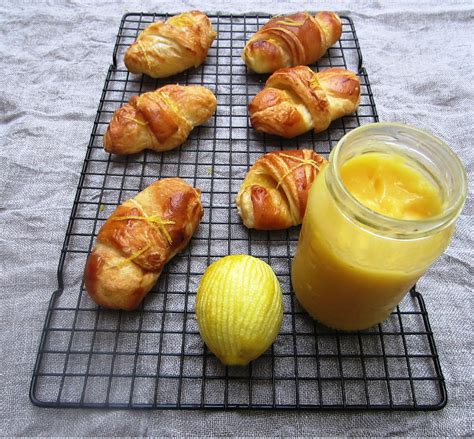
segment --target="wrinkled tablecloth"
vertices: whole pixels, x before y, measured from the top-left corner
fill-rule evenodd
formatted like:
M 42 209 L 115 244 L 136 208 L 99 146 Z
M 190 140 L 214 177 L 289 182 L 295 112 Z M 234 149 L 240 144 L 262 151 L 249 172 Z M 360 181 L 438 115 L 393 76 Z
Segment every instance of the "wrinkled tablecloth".
M 447 407 L 437 412 L 369 412 L 349 413 L 216 411 L 114 411 L 41 409 L 32 405 L 28 398 L 28 390 L 48 301 L 57 284 L 56 275 L 57 264 L 83 160 L 121 17 L 126 11 L 175 12 L 196 8 L 211 12 L 258 12 L 277 13 L 301 10 L 332 9 L 351 16 L 354 21 L 381 120 L 413 124 L 432 132 L 446 141 L 458 153 L 466 167 L 470 184 L 473 177 L 474 2 L 470 1 L 324 1 L 316 2 L 294 1 L 148 1 L 86 2 L 71 0 L 60 2 L 4 1 L 0 5 L 0 304 L 0 435 L 283 435 L 473 435 L 473 247 L 473 200 L 471 195 L 459 220 L 455 238 L 446 252 L 419 283 L 419 290 L 424 294 L 447 385 L 449 400 Z

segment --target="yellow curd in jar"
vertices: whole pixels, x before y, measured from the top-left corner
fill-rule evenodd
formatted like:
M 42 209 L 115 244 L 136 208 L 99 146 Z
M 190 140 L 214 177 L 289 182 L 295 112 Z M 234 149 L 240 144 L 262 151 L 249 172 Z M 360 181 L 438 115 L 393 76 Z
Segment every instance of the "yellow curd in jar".
M 442 212 L 442 199 L 439 192 L 430 181 L 411 167 L 401 155 L 390 155 L 374 152 L 352 158 L 341 166 L 340 172 L 344 185 L 359 202 L 370 209 L 381 214 L 398 219 L 415 220 L 429 218 Z
M 356 213 L 344 212 L 344 203 L 337 199 L 328 187 L 329 165 L 320 174 L 310 190 L 306 212 L 292 268 L 292 283 L 297 298 L 310 315 L 327 326 L 344 330 L 355 330 L 367 328 L 384 320 L 398 304 L 406 293 L 446 247 L 450 240 L 453 230 L 452 224 L 435 233 L 413 239 L 376 232 L 369 224 L 366 228 Z M 370 152 L 347 159 L 339 168 L 339 176 L 347 190 L 361 205 L 382 216 L 402 220 L 416 221 L 434 217 L 443 211 L 443 199 L 438 188 L 403 156 L 378 152 Z

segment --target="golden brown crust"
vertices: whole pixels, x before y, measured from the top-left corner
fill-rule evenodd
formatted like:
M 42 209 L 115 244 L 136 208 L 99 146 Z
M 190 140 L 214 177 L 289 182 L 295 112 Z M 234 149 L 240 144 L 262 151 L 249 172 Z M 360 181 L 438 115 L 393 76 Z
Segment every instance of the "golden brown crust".
M 308 193 L 313 182 L 322 167 L 327 161 L 312 150 L 289 150 L 287 151 L 277 151 L 266 154 L 258 159 L 248 172 L 236 198 L 237 208 L 246 227 L 264 230 L 284 229 L 292 226 L 301 224 L 306 208 Z
M 104 307 L 129 310 L 135 309 L 157 281 L 166 263 L 178 252 L 186 246 L 200 223 L 203 213 L 200 197 L 200 192 L 179 178 L 168 178 L 157 181 L 138 194 L 135 198 L 126 201 L 115 210 L 105 223 L 99 232 L 96 245 L 87 261 L 84 275 L 85 287 L 94 301 Z
M 146 27 L 127 51 L 124 58 L 125 65 L 131 73 L 144 73 L 155 78 L 161 78 L 173 75 L 192 67 L 196 67 L 203 63 L 207 55 L 208 50 L 216 36 L 209 18 L 203 13 L 199 11 L 190 11 L 170 18 L 164 22 L 160 21 L 153 23 Z
M 324 11 L 318 13 L 313 17 L 305 12 L 301 12 L 286 16 L 274 17 L 252 36 L 245 46 L 242 57 L 247 66 L 258 73 L 269 73 L 285 67 L 311 64 L 324 55 L 327 49 L 331 46 L 340 38 L 342 31 L 341 21 L 336 13 Z
M 181 145 L 194 127 L 203 123 L 212 116 L 216 109 L 217 103 L 214 93 L 202 86 L 189 86 L 167 85 L 154 91 L 132 97 L 129 102 L 115 112 L 112 118 L 104 137 L 104 149 L 108 152 L 119 154 L 131 154 L 139 152 L 145 149 L 152 149 L 158 151 L 166 151 Z
M 330 68 L 317 73 L 305 66 L 299 66 L 290 68 L 280 69 L 270 76 L 266 83 L 265 88 L 256 95 L 249 105 L 250 118 L 252 125 L 256 130 L 289 138 L 294 137 L 312 129 L 316 132 L 320 132 L 326 129 L 333 120 L 352 113 L 357 109 L 360 98 L 360 81 L 354 72 L 340 68 Z

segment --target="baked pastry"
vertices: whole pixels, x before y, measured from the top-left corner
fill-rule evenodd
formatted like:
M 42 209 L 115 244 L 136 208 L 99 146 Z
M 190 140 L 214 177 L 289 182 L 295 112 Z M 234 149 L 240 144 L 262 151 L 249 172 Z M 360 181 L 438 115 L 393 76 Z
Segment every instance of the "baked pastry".
M 249 228 L 264 230 L 282 229 L 301 224 L 305 211 L 309 189 L 322 168 L 327 162 L 324 158 L 311 150 L 289 150 L 268 153 L 258 159 L 248 172 L 240 188 L 236 201 L 238 211 L 245 225 Z
M 250 103 L 249 108 L 251 124 L 256 130 L 289 138 L 294 137 L 310 130 L 320 132 L 326 129 L 333 120 L 352 113 L 357 109 L 360 99 L 360 81 L 354 72 L 340 68 L 328 68 L 317 73 L 305 66 L 299 66 L 290 68 L 280 69 L 269 77 L 263 90 L 258 93 Z
M 115 210 L 102 227 L 98 234 L 96 244 L 86 263 L 84 278 L 86 288 L 90 296 L 97 304 L 107 308 L 130 310 L 135 309 L 157 281 L 166 263 L 187 245 L 198 226 L 203 214 L 199 190 L 195 189 L 180 178 L 166 178 L 155 182 L 139 193 L 132 199 L 126 201 Z
M 165 21 L 158 21 L 147 26 L 140 34 L 135 42 L 130 46 L 125 55 L 124 60 L 127 69 L 133 73 L 142 73 L 155 78 L 164 78 L 181 72 L 191 67 L 196 67 L 203 63 L 210 47 L 217 34 L 213 29 L 209 18 L 203 13 L 199 11 L 190 11 L 170 18 Z
M 196 85 L 189 86 L 167 85 L 155 91 L 132 97 L 129 102 L 115 112 L 104 137 L 104 149 L 108 152 L 119 154 L 133 154 L 148 148 L 157 151 L 166 151 L 181 145 L 194 127 L 203 123 L 212 116 L 216 109 L 217 103 L 214 94 L 205 87 Z
M 245 46 L 242 57 L 247 66 L 257 73 L 268 73 L 273 72 L 281 68 L 302 65 L 307 65 L 313 63 L 324 55 L 328 48 L 340 38 L 342 31 L 341 21 L 338 15 L 332 12 L 323 11 L 317 13 L 314 17 L 305 12 L 296 13 L 291 15 L 274 17 L 252 36 Z

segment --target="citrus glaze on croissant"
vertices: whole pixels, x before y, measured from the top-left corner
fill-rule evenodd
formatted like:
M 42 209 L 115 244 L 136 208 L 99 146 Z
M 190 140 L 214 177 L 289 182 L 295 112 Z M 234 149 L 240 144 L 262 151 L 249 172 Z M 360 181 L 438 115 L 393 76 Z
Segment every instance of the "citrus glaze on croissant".
M 292 226 L 301 224 L 305 213 L 309 189 L 322 168 L 327 162 L 324 158 L 311 150 L 290 150 L 270 152 L 259 158 L 249 170 L 240 188 L 236 201 L 238 211 L 245 225 L 249 228 L 264 230 L 284 229 Z
M 317 13 L 314 17 L 305 12 L 296 13 L 291 15 L 274 17 L 252 36 L 245 46 L 242 57 L 247 66 L 257 73 L 269 73 L 285 67 L 311 64 L 323 56 L 327 49 L 331 46 L 340 38 L 342 31 L 341 20 L 336 13 L 323 11 Z
M 133 73 L 143 73 L 155 78 L 167 77 L 181 72 L 191 67 L 196 67 L 203 63 L 210 47 L 217 34 L 213 29 L 210 20 L 205 14 L 199 11 L 191 11 L 169 18 L 165 22 L 159 21 L 151 24 L 142 31 L 135 42 L 130 46 L 125 55 L 124 60 L 127 69 Z
M 186 246 L 197 228 L 203 215 L 203 210 L 200 198 L 200 192 L 180 178 L 166 178 L 155 182 L 131 199 L 118 206 L 102 227 L 98 234 L 96 244 L 86 263 L 84 278 L 86 289 L 93 300 L 98 304 L 108 308 L 130 310 L 135 309 L 157 281 L 165 265 L 172 257 Z
M 145 149 L 152 149 L 156 151 L 166 151 L 181 145 L 194 127 L 203 123 L 213 115 L 216 109 L 217 102 L 213 93 L 205 87 L 195 85 L 189 86 L 167 85 L 152 92 L 132 97 L 128 103 L 115 112 L 104 137 L 104 149 L 108 152 L 119 154 L 131 154 L 139 152 Z
M 256 95 L 249 105 L 250 120 L 252 125 L 256 130 L 289 138 L 299 135 L 311 130 L 318 132 L 325 131 L 333 120 L 352 113 L 357 109 L 360 99 L 360 81 L 354 72 L 340 68 L 329 68 L 316 73 L 304 65 L 278 70 L 269 77 L 263 90 Z

